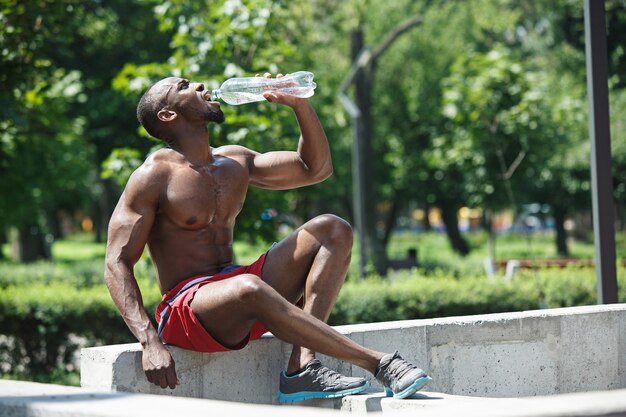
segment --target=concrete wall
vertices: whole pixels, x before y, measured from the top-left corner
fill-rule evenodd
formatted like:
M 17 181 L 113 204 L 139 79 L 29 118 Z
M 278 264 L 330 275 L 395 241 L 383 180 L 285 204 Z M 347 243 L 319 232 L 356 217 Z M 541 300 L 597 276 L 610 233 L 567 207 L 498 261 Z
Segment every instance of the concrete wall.
M 607 305 L 461 317 L 341 326 L 337 329 L 359 343 L 374 349 L 388 352 L 398 349 L 404 357 L 425 369 L 434 378 L 427 389 L 453 395 L 489 397 L 518 397 L 626 388 L 626 304 Z M 141 368 L 140 344 L 108 346 L 83 349 L 81 357 L 81 386 L 92 389 L 149 393 L 270 404 L 274 403 L 278 387 L 278 376 L 290 352 L 290 347 L 269 335 L 240 351 L 214 354 L 203 354 L 170 347 L 182 384 L 174 390 L 163 390 L 147 383 Z M 322 356 L 323 362 L 347 375 L 366 376 L 374 387 L 380 387 L 373 377 L 358 367 Z

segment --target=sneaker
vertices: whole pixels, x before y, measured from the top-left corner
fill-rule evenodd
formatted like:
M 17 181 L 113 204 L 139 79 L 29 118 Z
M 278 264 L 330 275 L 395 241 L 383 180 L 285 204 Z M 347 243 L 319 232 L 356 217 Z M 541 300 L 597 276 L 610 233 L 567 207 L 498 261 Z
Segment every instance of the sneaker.
M 406 398 L 412 395 L 428 383 L 432 378 L 427 375 L 424 371 L 404 360 L 397 351 L 393 354 L 388 354 L 383 356 L 377 369 L 375 377 L 385 388 L 386 396 L 400 399 Z
M 289 376 L 283 371 L 280 376 L 280 384 L 278 398 L 279 403 L 291 403 L 310 399 L 321 398 L 335 398 L 358 393 L 368 388 L 369 384 L 364 378 L 348 377 L 332 370 L 322 365 L 318 359 L 314 359 L 306 365 L 304 369 L 296 375 Z

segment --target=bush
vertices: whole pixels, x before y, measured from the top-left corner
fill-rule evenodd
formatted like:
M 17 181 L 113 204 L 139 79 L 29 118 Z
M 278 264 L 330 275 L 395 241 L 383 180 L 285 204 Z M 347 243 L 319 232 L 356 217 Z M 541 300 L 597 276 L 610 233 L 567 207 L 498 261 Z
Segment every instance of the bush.
M 34 283 L 41 283 L 64 282 L 79 288 L 88 287 L 103 283 L 103 260 L 91 260 L 72 263 L 42 261 L 26 264 L 6 262 L 0 263 L 0 288 L 5 288 L 9 286 L 23 286 Z
M 2 372 L 32 374 L 36 375 L 50 373 L 61 368 L 71 370 L 74 356 L 80 345 L 94 345 L 132 342 L 134 339 L 113 303 L 106 287 L 102 283 L 89 287 L 77 287 L 70 282 L 37 282 L 22 286 L 12 285 L 0 289 L 0 328 L 4 337 L 0 338 L 0 361 L 3 366 Z M 148 311 L 153 311 L 160 299 L 160 295 L 154 287 L 151 291 L 144 291 L 144 302 Z
M 414 272 L 405 272 L 398 274 L 394 280 L 385 280 L 375 277 L 360 281 L 347 282 L 343 287 L 329 321 L 333 325 L 468 315 L 587 305 L 596 304 L 596 288 L 595 273 L 594 269 L 567 268 L 565 269 L 543 269 L 536 272 L 530 271 L 519 271 L 513 280 L 506 282 L 496 279 L 491 280 L 478 276 L 459 279 L 452 276 L 438 275 L 425 276 Z M 626 301 L 624 271 L 621 269 L 619 278 L 620 302 Z

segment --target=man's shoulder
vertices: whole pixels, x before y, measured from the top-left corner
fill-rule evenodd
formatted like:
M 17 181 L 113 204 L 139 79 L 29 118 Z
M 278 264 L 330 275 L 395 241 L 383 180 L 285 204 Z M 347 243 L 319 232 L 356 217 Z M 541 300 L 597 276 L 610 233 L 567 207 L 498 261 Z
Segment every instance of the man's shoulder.
M 173 169 L 175 165 L 179 163 L 180 156 L 168 149 L 160 149 L 147 156 L 143 163 L 136 169 L 135 174 L 142 176 L 149 176 L 147 177 L 159 176 L 166 174 Z
M 184 159 L 179 153 L 172 150 L 168 148 L 161 148 L 148 155 L 144 161 L 143 165 L 148 165 L 154 167 L 165 167 L 175 163 L 180 163 L 181 160 Z
M 144 161 L 131 175 L 125 187 L 126 191 L 133 189 L 137 192 L 142 192 L 159 189 L 162 185 L 166 183 L 170 175 L 174 168 L 173 166 L 176 162 L 167 149 L 161 149 L 149 155 Z

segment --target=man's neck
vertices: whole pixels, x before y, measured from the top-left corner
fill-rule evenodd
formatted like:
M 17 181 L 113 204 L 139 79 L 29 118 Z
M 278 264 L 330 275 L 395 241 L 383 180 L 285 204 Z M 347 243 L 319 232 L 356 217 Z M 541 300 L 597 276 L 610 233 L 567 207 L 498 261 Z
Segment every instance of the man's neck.
M 213 157 L 209 143 L 208 133 L 202 135 L 182 136 L 181 138 L 177 139 L 170 143 L 170 148 L 181 154 L 183 156 L 192 164 L 202 166 L 209 164 L 213 161 Z

